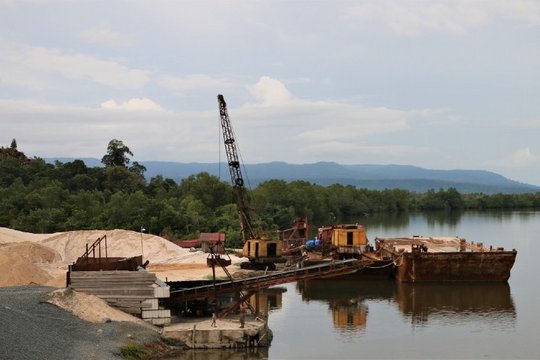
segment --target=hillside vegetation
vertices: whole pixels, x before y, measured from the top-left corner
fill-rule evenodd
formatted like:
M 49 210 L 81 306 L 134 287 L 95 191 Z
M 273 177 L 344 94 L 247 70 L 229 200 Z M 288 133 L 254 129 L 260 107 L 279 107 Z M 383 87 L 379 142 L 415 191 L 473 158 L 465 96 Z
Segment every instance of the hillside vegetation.
M 36 233 L 91 229 L 128 229 L 138 231 L 143 228 L 154 234 L 185 239 L 198 237 L 199 232 L 225 232 L 229 240 L 238 244 L 240 240 L 238 218 L 230 184 L 206 172 L 191 175 L 178 182 L 160 175 L 148 179 L 144 176 L 146 169 L 144 165 L 130 161 L 131 151 L 120 140 L 111 140 L 102 161 L 102 166 L 89 167 L 81 160 L 50 164 L 39 158 L 30 159 L 16 148 L 16 143 L 8 148 L 0 148 L 0 226 Z M 381 190 L 374 190 L 336 183 L 325 186 L 302 180 L 291 181 L 273 179 L 263 181 L 249 192 L 257 226 L 270 232 L 290 227 L 296 216 L 308 217 L 311 223 L 317 225 L 358 221 L 367 214 L 425 210 L 504 209 L 540 208 L 540 193 L 516 194 L 459 193 L 455 188 L 433 189 L 420 193 L 397 188 Z
M 244 166 L 251 185 L 256 186 L 265 181 L 276 179 L 288 181 L 303 180 L 317 185 L 328 186 L 336 183 L 374 190 L 382 190 L 396 188 L 417 192 L 425 192 L 431 189 L 445 189 L 454 188 L 461 193 L 483 193 L 487 194 L 506 193 L 528 193 L 540 191 L 540 186 L 523 183 L 509 179 L 499 174 L 483 170 L 436 170 L 407 165 L 345 165 L 332 162 L 321 162 L 306 164 L 291 164 L 283 162 L 269 162 L 271 163 L 248 164 Z M 178 181 L 193 175 L 203 172 L 216 176 L 227 173 L 227 165 L 223 163 L 187 163 L 160 161 L 140 161 L 146 169 L 145 176 L 147 180 L 158 175 Z M 84 158 L 83 160 L 87 166 L 101 166 L 100 160 L 93 158 Z M 67 162 L 76 160 L 72 158 L 44 159 L 53 164 L 56 160 Z

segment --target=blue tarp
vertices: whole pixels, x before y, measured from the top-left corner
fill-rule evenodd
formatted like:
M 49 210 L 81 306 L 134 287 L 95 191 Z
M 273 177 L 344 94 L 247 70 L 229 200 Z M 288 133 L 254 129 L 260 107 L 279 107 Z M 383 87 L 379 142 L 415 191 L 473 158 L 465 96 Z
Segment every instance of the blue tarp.
M 321 240 L 317 239 L 314 239 L 306 241 L 305 245 L 308 247 L 321 245 L 322 244 Z

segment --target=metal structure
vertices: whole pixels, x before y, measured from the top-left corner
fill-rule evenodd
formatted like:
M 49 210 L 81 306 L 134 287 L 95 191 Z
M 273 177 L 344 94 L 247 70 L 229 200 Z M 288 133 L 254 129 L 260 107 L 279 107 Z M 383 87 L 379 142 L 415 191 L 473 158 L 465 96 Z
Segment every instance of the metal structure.
M 104 235 L 93 242 L 90 246 L 86 244 L 86 252 L 81 256 L 72 264 L 68 266 L 68 270 L 66 276 L 66 286 L 69 286 L 71 282 L 71 273 L 75 271 L 92 271 L 115 270 L 122 270 L 135 271 L 139 267 L 145 267 L 149 261 L 143 264 L 142 259 L 143 261 L 142 255 L 133 257 L 109 257 L 108 254 L 107 239 L 106 235 Z
M 221 125 L 226 153 L 233 191 L 234 200 L 236 204 L 238 213 L 243 243 L 243 255 L 249 259 L 249 263 L 242 263 L 241 267 L 245 269 L 275 269 L 275 263 L 287 261 L 281 256 L 282 248 L 282 241 L 269 239 L 265 234 L 261 234 L 260 230 L 255 230 L 244 179 L 242 175 L 241 166 L 238 149 L 236 143 L 234 134 L 223 95 L 218 95 L 217 98 L 220 114 Z
M 239 280 L 231 280 L 224 282 L 183 289 L 177 289 L 171 290 L 171 301 L 177 299 L 183 301 L 199 299 L 209 299 L 218 295 L 242 291 L 246 294 L 276 285 L 303 280 L 329 278 L 354 273 L 372 264 L 372 260 L 366 260 L 349 259 L 345 260 L 336 261 L 278 272 L 268 274 Z
M 283 240 L 283 246 L 285 250 L 289 250 L 294 249 L 306 244 L 307 240 L 308 242 L 309 232 L 311 227 L 308 223 L 307 218 L 297 217 L 294 222 L 292 227 L 281 231 L 281 235 Z
M 503 248 L 486 247 L 481 243 L 474 243 L 458 237 L 430 237 L 414 236 L 412 237 L 386 238 L 375 238 L 375 244 L 381 255 L 393 259 L 396 265 L 395 276 L 399 282 L 430 282 L 459 281 L 504 282 L 508 280 L 518 252 L 514 249 L 510 251 Z
M 239 159 L 239 155 L 232 126 L 228 115 L 227 106 L 222 94 L 217 96 L 218 101 L 223 137 L 230 175 L 233 188 L 233 194 L 239 217 L 243 242 L 257 237 L 253 228 L 253 223 L 250 209 L 248 205 L 245 183 L 242 175 L 241 166 Z

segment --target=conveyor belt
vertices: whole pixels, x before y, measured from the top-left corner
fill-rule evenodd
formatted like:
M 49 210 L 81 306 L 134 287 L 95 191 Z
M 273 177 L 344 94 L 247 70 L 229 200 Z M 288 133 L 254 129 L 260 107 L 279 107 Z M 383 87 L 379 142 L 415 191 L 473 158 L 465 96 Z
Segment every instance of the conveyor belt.
M 348 259 L 309 266 L 290 270 L 275 272 L 261 276 L 251 277 L 246 279 L 229 281 L 189 288 L 171 290 L 171 300 L 176 301 L 183 301 L 212 298 L 224 294 L 242 291 L 255 291 L 276 285 L 301 280 L 328 278 L 353 273 L 365 267 L 370 265 L 373 261 L 367 260 Z

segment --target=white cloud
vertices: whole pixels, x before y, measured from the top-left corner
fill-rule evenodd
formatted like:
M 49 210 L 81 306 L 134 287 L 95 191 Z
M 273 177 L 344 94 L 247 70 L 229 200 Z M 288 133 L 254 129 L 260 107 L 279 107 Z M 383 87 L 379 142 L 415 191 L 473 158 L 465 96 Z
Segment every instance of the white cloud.
M 510 166 L 519 167 L 526 166 L 530 164 L 536 160 L 536 158 L 531 152 L 529 148 L 527 147 L 528 148 L 524 148 L 516 150 L 508 159 L 508 165 Z
M 251 93 L 258 101 L 264 105 L 281 105 L 285 104 L 290 103 L 293 98 L 291 94 L 282 82 L 278 80 L 271 78 L 267 76 L 262 76 L 257 83 L 249 88 Z
M 182 77 L 178 77 L 169 75 L 165 75 L 161 77 L 158 83 L 164 88 L 174 91 L 175 94 L 181 96 L 188 92 L 195 90 L 212 90 L 217 93 L 221 91 L 239 86 L 237 80 L 231 78 L 214 76 L 203 74 L 192 74 Z
M 104 102 L 101 105 L 101 109 L 123 110 L 130 111 L 162 111 L 164 110 L 160 105 L 153 101 L 147 98 L 133 98 L 129 100 L 124 102 L 118 102 L 112 99 Z
M 503 0 L 493 1 L 494 11 L 504 17 L 511 19 L 529 26 L 540 26 L 540 3 L 536 0 L 515 0 L 511 1 Z
M 57 156 L 80 157 L 101 157 L 104 153 L 109 140 L 115 138 L 122 140 L 131 148 L 137 160 L 152 160 L 205 161 L 213 155 L 209 153 L 217 154 L 217 144 L 209 149 L 208 144 L 211 138 L 215 140 L 215 132 L 209 133 L 205 127 L 213 117 L 204 112 L 183 112 L 173 113 L 165 111 L 113 111 L 109 109 L 67 106 L 58 106 L 26 101 L 8 101 L 0 100 L 0 144 L 9 144 L 12 138 L 16 138 L 20 149 L 30 156 L 48 157 Z M 144 101 L 132 101 L 132 104 L 149 104 Z M 125 106 L 130 106 L 126 101 Z
M 217 106 L 211 110 L 169 112 L 149 98 L 133 98 L 125 101 L 111 100 L 103 102 L 99 108 L 57 106 L 25 101 L 0 101 L 0 124 L 8 142 L 15 137 L 21 144 L 30 143 L 29 154 L 39 156 L 100 156 L 102 145 L 112 138 L 119 138 L 142 154 L 144 159 L 206 162 L 217 161 L 218 149 L 223 146 L 219 140 L 219 114 Z M 380 107 L 369 107 L 334 101 L 312 101 L 295 97 L 281 81 L 267 77 L 263 77 L 251 87 L 258 101 L 235 104 L 228 102 L 232 124 L 247 162 L 262 162 L 280 160 L 295 163 L 322 161 L 338 161 L 344 163 L 368 162 L 383 154 L 389 158 L 402 159 L 404 155 L 426 152 L 424 147 L 401 144 L 374 144 L 371 137 L 382 134 L 407 130 L 409 126 L 409 120 L 430 115 L 431 111 L 405 111 Z
M 490 1 L 476 0 L 409 1 L 382 0 L 374 2 L 362 2 L 354 5 L 345 10 L 342 16 L 353 27 L 362 26 L 366 23 L 375 22 L 381 22 L 397 34 L 410 36 L 426 32 L 432 32 L 454 34 L 462 34 L 473 28 L 504 19 L 508 19 L 525 25 L 534 26 L 540 25 L 540 3 L 533 0 L 494 0 Z
M 530 167 L 536 163 L 536 157 L 531 151 L 529 147 L 525 147 L 516 150 L 512 153 L 508 155 L 497 161 L 487 163 L 486 165 L 492 167 L 496 169 L 521 169 Z
M 113 46 L 127 46 L 131 44 L 130 39 L 126 36 L 120 33 L 114 31 L 107 25 L 102 24 L 95 27 L 90 28 L 82 31 L 77 35 L 78 38 L 87 43 L 94 44 L 99 44 Z
M 5 83 L 35 90 L 49 87 L 48 83 L 55 84 L 54 77 L 60 77 L 64 79 L 91 82 L 117 89 L 136 89 L 142 87 L 150 81 L 150 75 L 148 71 L 137 69 L 132 69 L 116 61 L 99 59 L 91 56 L 79 53 L 67 53 L 60 50 L 41 47 L 34 47 L 2 43 L 4 53 L 0 61 L 0 65 L 3 70 L 0 81 Z
M 297 98 L 291 93 L 283 82 L 263 75 L 254 86 L 248 86 L 252 95 L 258 102 L 248 103 L 235 111 L 246 126 L 255 128 L 278 128 L 281 132 L 286 127 L 290 132 L 294 132 L 299 140 L 310 142 L 364 138 L 377 133 L 384 133 L 407 129 L 408 127 L 407 121 L 411 118 L 429 116 L 435 112 L 430 110 L 412 111 L 405 111 L 381 107 L 371 107 L 347 103 L 335 100 L 317 101 Z
M 342 163 L 355 163 L 374 160 L 376 154 L 379 160 L 386 156 L 385 162 L 403 161 L 403 155 L 412 154 L 427 153 L 426 145 L 384 144 L 373 144 L 373 137 L 393 132 L 408 131 L 412 120 L 446 116 L 444 111 L 426 109 L 407 111 L 382 107 L 370 107 L 333 100 L 317 101 L 298 98 L 289 91 L 284 83 L 264 75 L 255 85 L 249 87 L 257 102 L 238 105 L 228 102 L 229 110 L 233 127 L 241 142 L 243 150 L 249 162 L 260 162 L 278 160 L 296 163 L 322 161 L 338 161 Z

